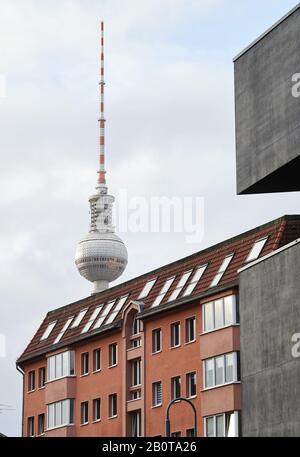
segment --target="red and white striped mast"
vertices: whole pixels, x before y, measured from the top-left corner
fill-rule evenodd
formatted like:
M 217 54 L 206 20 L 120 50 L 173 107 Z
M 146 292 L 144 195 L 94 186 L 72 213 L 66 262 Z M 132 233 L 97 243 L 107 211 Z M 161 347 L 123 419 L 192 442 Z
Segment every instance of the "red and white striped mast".
M 99 127 L 100 131 L 99 144 L 100 150 L 99 159 L 98 182 L 97 188 L 100 193 L 107 193 L 106 181 L 105 176 L 106 171 L 105 170 L 105 129 L 104 106 L 104 88 L 105 84 L 104 77 L 104 22 L 102 21 L 100 25 L 101 34 L 100 43 L 100 49 L 101 47 L 100 56 L 101 65 L 100 68 L 100 79 L 99 83 L 100 91 L 100 110 Z

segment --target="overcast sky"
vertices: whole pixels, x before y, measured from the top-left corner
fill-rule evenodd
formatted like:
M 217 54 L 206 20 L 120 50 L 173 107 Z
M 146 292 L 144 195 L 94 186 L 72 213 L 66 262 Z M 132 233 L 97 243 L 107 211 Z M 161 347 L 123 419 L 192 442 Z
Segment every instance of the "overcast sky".
M 0 153 L 1 261 L 0 265 L 1 299 L 0 333 L 6 336 L 6 357 L 0 357 L 0 402 L 11 406 L 14 410 L 0 414 L 0 432 L 10 435 L 19 435 L 21 431 L 21 376 L 15 369 L 15 361 L 30 340 L 47 311 L 87 296 L 90 292 L 90 284 L 80 277 L 74 265 L 74 254 L 77 242 L 89 230 L 88 197 L 94 191 L 98 149 L 98 117 L 99 21 L 105 20 L 106 54 L 107 181 L 111 192 L 117 196 L 119 189 L 127 189 L 129 196 L 204 197 L 204 237 L 200 243 L 186 243 L 185 234 L 145 233 L 121 233 L 129 252 L 128 267 L 121 280 L 125 280 L 182 257 L 285 214 L 299 213 L 299 195 L 295 193 L 260 196 L 236 196 L 234 128 L 233 69 L 232 58 L 242 49 L 295 5 L 295 0 L 105 0 L 0 0 L 0 82 L 6 80 L 6 95 L 0 89 Z

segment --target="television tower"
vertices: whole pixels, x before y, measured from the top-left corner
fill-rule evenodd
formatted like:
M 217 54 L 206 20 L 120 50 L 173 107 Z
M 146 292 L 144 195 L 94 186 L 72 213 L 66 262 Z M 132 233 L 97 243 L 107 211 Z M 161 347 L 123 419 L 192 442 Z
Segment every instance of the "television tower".
M 84 278 L 93 283 L 92 295 L 110 287 L 109 283 L 117 279 L 125 270 L 128 260 L 127 250 L 123 242 L 115 233 L 112 221 L 112 208 L 115 198 L 107 193 L 105 163 L 105 129 L 104 106 L 104 23 L 101 21 L 101 61 L 99 86 L 100 90 L 100 108 L 99 127 L 100 131 L 99 144 L 99 165 L 96 193 L 89 198 L 90 210 L 90 229 L 88 234 L 78 243 L 75 258 L 75 264 L 80 273 Z

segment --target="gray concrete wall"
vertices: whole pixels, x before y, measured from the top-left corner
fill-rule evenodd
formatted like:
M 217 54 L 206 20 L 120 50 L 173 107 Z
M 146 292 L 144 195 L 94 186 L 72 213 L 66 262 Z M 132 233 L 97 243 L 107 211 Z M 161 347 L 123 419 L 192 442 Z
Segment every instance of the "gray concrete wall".
M 242 424 L 243 436 L 300 436 L 300 358 L 294 359 L 291 352 L 293 344 L 291 340 L 293 334 L 300 333 L 300 243 L 240 273 L 240 312 L 241 334 L 241 367 L 242 389 Z
M 295 167 L 290 167 L 288 171 L 284 176 L 285 183 L 280 175 L 271 178 L 271 174 L 300 156 L 300 98 L 292 97 L 292 75 L 300 72 L 300 6 L 294 12 L 238 58 L 234 63 L 235 77 L 236 135 L 237 177 L 237 193 L 255 193 L 255 188 L 248 189 L 268 176 L 271 185 L 266 182 L 259 188 L 259 192 L 271 191 L 300 190 L 300 180 L 295 177 L 292 187 L 286 177 L 292 174 Z M 288 189 L 282 188 L 282 184 L 288 185 Z M 300 174 L 300 161 L 296 161 L 298 166 Z

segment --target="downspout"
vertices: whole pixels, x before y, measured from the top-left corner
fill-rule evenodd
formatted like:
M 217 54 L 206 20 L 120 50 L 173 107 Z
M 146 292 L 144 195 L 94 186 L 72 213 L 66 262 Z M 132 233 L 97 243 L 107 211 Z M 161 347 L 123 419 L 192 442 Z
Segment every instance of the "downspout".
M 23 386 L 22 403 L 22 426 L 21 435 L 23 438 L 24 434 L 24 393 L 25 395 L 24 388 L 24 372 L 18 364 L 16 364 L 16 367 L 18 371 L 22 374 L 23 378 Z

